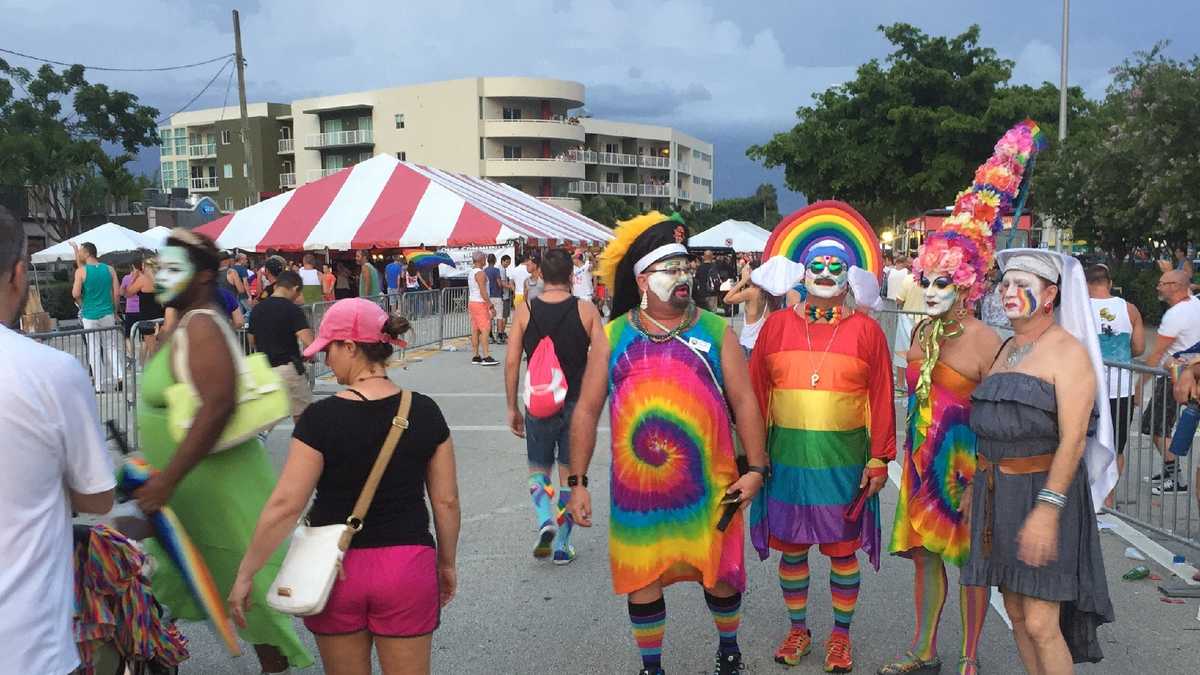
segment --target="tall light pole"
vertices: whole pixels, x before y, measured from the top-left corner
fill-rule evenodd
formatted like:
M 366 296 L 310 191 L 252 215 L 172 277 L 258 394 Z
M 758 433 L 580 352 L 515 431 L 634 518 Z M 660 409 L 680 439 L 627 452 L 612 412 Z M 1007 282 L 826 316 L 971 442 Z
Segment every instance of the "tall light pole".
M 1059 123 L 1059 129 L 1058 138 L 1060 142 L 1065 140 L 1067 135 L 1067 126 L 1068 104 L 1067 98 L 1068 80 L 1069 23 L 1069 8 L 1070 0 L 1063 0 L 1062 19 L 1060 88 Z

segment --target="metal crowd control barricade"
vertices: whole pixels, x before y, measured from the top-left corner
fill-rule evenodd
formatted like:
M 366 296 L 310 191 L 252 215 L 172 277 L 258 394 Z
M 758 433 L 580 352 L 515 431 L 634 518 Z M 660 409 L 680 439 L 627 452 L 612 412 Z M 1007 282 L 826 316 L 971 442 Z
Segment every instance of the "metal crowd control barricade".
M 110 420 L 130 438 L 131 442 L 136 446 L 136 425 L 133 418 L 137 394 L 137 363 L 131 360 L 131 354 L 123 327 L 119 324 L 111 327 L 69 330 L 29 334 L 30 338 L 71 355 L 77 359 L 91 378 L 97 401 L 99 418 L 102 426 Z
M 440 319 L 441 317 L 441 335 L 443 339 L 468 336 L 470 332 L 470 322 L 467 309 L 468 297 L 468 289 L 465 287 L 444 288 L 442 290 Z

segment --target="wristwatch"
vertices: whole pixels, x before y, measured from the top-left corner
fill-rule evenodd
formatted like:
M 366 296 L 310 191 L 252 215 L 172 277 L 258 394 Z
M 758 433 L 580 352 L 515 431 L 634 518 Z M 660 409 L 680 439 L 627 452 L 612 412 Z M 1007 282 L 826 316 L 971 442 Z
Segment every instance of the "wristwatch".
M 761 466 L 749 465 L 747 468 L 747 472 L 759 473 L 763 478 L 765 480 L 770 477 L 771 471 L 769 466 Z
M 585 474 L 581 476 L 577 475 L 570 475 L 567 479 L 567 486 L 573 488 L 582 485 L 582 487 L 587 488 L 589 483 L 587 475 Z

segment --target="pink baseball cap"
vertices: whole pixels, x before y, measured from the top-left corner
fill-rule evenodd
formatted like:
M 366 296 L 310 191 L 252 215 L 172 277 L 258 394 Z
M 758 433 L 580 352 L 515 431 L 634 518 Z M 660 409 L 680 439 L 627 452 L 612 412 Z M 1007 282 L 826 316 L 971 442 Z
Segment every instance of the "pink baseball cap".
M 333 341 L 350 341 L 362 343 L 379 343 L 388 342 L 401 347 L 407 347 L 407 341 L 392 338 L 383 332 L 383 328 L 388 318 L 387 312 L 372 302 L 361 298 L 348 298 L 334 303 L 323 316 L 316 339 L 303 352 L 304 358 L 310 358 L 322 351 Z

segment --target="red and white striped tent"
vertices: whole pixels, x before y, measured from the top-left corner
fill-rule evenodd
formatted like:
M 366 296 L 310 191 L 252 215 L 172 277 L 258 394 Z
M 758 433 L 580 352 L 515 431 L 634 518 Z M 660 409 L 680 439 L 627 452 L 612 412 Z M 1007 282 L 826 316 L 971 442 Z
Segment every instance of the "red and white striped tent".
M 197 230 L 214 238 L 220 248 L 258 251 L 345 250 L 349 249 L 491 245 L 514 241 L 543 246 L 603 243 L 613 238 L 610 229 L 573 211 L 549 204 L 507 185 L 406 162 L 384 154 L 200 226 Z

